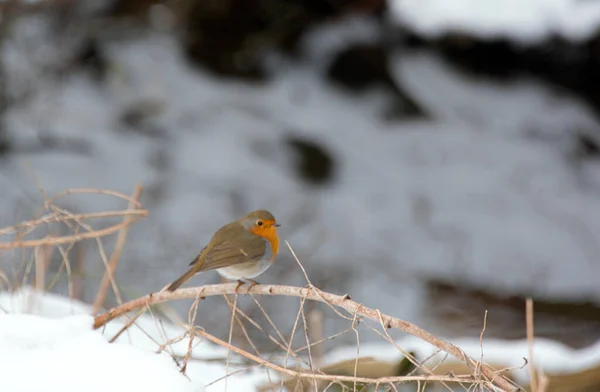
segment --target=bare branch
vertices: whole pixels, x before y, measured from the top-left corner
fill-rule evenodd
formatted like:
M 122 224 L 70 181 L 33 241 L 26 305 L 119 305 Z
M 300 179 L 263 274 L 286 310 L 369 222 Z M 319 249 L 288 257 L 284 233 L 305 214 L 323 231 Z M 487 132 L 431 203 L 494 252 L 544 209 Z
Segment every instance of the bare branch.
M 102 280 L 95 300 L 93 304 L 93 314 L 96 314 L 100 308 L 104 305 L 105 298 L 108 290 L 109 284 L 115 285 L 114 280 L 114 274 L 124 247 L 130 225 L 132 223 L 133 215 L 126 215 L 123 220 L 124 227 L 120 229 L 115 247 Z M 128 209 L 132 209 L 134 204 L 139 200 L 142 192 L 142 186 L 136 185 L 132 199 L 129 203 Z
M 409 322 L 382 314 L 377 310 L 369 308 L 346 297 L 324 292 L 313 287 L 305 288 L 276 285 L 256 285 L 250 288 L 243 286 L 238 290 L 240 294 L 249 294 L 283 296 L 305 298 L 314 301 L 323 302 L 344 309 L 354 315 L 358 315 L 376 321 L 382 320 L 385 326 L 389 328 L 395 328 L 421 339 L 440 349 L 445 351 L 461 360 L 474 373 L 479 370 L 483 375 L 495 385 L 505 391 L 516 391 L 521 390 L 503 376 L 499 374 L 487 365 L 483 365 L 471 358 L 463 351 L 456 346 L 439 338 Z M 230 294 L 235 294 L 236 284 L 216 284 L 190 288 L 180 289 L 173 292 L 162 291 L 145 296 L 116 307 L 101 315 L 95 317 L 93 329 L 98 329 L 110 321 L 127 313 L 137 309 L 171 300 L 187 299 L 191 298 Z M 232 351 L 240 350 L 232 347 Z

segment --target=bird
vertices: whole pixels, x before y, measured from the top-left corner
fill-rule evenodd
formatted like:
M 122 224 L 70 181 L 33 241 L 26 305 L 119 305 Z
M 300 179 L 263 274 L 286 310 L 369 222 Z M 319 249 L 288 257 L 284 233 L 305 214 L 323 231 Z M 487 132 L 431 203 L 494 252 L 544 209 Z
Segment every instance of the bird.
M 216 270 L 222 277 L 231 280 L 237 280 L 236 293 L 245 280 L 250 281 L 250 288 L 259 283 L 252 279 L 263 273 L 274 263 L 279 251 L 279 239 L 276 227 L 282 226 L 277 223 L 275 218 L 269 211 L 263 209 L 253 211 L 247 214 L 233 222 L 223 226 L 216 231 L 209 242 L 189 265 L 189 269 L 179 278 L 163 289 L 172 292 L 198 273 L 212 270 Z

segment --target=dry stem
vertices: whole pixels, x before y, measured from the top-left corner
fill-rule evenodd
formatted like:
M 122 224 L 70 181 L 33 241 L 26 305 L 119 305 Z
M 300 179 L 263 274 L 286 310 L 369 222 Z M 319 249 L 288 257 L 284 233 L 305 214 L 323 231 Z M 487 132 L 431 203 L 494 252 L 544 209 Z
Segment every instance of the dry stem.
M 239 289 L 240 294 L 272 295 L 297 297 L 325 303 L 344 309 L 354 315 L 361 316 L 376 321 L 383 321 L 383 326 L 387 328 L 395 328 L 421 339 L 444 351 L 449 353 L 465 363 L 474 374 L 479 371 L 495 385 L 505 391 L 516 391 L 520 389 L 515 386 L 506 378 L 489 367 L 471 358 L 458 347 L 435 336 L 411 323 L 381 313 L 377 310 L 369 308 L 350 299 L 347 295 L 341 296 L 323 292 L 313 287 L 302 288 L 298 287 L 275 285 L 256 285 L 250 288 L 243 286 Z M 95 317 L 93 329 L 98 329 L 110 321 L 131 311 L 155 304 L 171 300 L 213 296 L 218 295 L 235 294 L 236 284 L 217 284 L 192 288 L 180 289 L 173 292 L 162 291 L 145 296 L 116 307 L 101 315 Z M 241 350 L 231 347 L 233 351 Z M 315 378 L 318 375 L 310 375 Z
M 536 370 L 534 364 L 533 354 L 534 334 L 533 300 L 531 298 L 527 298 L 526 303 L 526 332 L 528 344 L 529 365 L 530 381 L 530 388 L 532 392 L 539 392 L 538 387 L 536 375 Z
M 93 304 L 93 314 L 97 313 L 99 309 L 103 306 L 109 285 L 114 280 L 114 273 L 118 264 L 123 250 L 130 225 L 132 223 L 133 215 L 126 215 L 123 219 L 124 226 L 120 231 L 118 235 L 114 251 L 108 263 L 108 267 L 106 270 L 102 280 L 95 300 Z M 142 186 L 136 185 L 132 199 L 129 203 L 128 210 L 132 209 L 134 207 L 134 203 L 139 200 L 142 190 Z
M 322 380 L 344 382 L 354 382 L 374 384 L 396 383 L 400 382 L 417 381 L 440 381 L 461 382 L 468 381 L 459 376 L 452 377 L 446 376 L 429 375 L 421 376 L 403 376 L 379 378 L 379 379 L 350 376 L 319 374 L 300 372 L 285 368 L 270 362 L 229 344 L 226 342 L 198 328 L 195 333 L 218 345 L 222 346 L 259 364 L 274 370 L 280 373 L 295 377 L 308 378 L 315 380 Z
M 36 247 L 44 245 L 54 245 L 65 244 L 80 241 L 87 239 L 103 237 L 118 231 L 132 223 L 130 222 L 123 222 L 107 228 L 90 232 L 80 234 L 49 238 L 44 238 L 36 240 L 19 240 L 6 243 L 0 243 L 0 250 L 4 250 L 29 247 Z M 135 218 L 143 217 L 147 216 L 147 211 L 140 211 L 139 215 Z

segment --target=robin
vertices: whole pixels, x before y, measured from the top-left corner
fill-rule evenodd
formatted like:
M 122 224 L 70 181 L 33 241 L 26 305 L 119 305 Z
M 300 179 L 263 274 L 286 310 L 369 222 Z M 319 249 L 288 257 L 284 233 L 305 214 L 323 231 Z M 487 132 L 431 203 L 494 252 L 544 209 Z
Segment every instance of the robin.
M 251 212 L 239 219 L 220 228 L 213 236 L 208 244 L 190 264 L 191 268 L 178 279 L 165 288 L 169 291 L 174 291 L 197 273 L 211 270 L 215 270 L 224 278 L 238 281 L 236 292 L 243 283 L 243 279 L 250 281 L 251 287 L 258 283 L 253 279 L 267 270 L 273 263 L 278 253 L 279 247 L 279 240 L 276 228 L 280 227 L 271 213 L 265 210 L 258 210 Z

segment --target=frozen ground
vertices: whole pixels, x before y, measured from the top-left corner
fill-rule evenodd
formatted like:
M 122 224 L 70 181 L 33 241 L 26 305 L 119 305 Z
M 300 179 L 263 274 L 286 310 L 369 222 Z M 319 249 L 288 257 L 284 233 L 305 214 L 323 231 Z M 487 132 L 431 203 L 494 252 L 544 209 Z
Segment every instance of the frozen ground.
M 572 158 L 576 130 L 597 137 L 598 120 L 579 100 L 530 78 L 502 83 L 465 76 L 429 52 L 403 52 L 393 59 L 394 75 L 434 117 L 428 120 L 386 123 L 381 115 L 388 101 L 379 91 L 353 97 L 328 85 L 320 73 L 332 47 L 343 47 L 357 31 L 372 31 L 368 21 L 356 20 L 318 32 L 313 38 L 329 44 L 306 43 L 311 57 L 297 66 L 280 61 L 273 80 L 262 87 L 219 81 L 186 64 L 173 39 L 164 35 L 124 39 L 105 46 L 111 63 L 110 83 L 99 85 L 83 73 L 71 72 L 59 80 L 46 77 L 36 67 L 44 56 L 43 26 L 33 26 L 4 49 L 3 56 L 9 84 L 31 88 L 21 103 L 6 111 L 5 128 L 17 151 L 2 161 L 0 179 L 1 221 L 4 226 L 28 216 L 23 207 L 37 209 L 41 204 L 28 164 L 49 194 L 71 187 L 108 188 L 130 194 L 137 182 L 145 186 L 144 203 L 151 215 L 132 228 L 117 276 L 127 299 L 158 289 L 179 275 L 217 227 L 246 211 L 266 207 L 283 223 L 281 234 L 294 247 L 313 281 L 394 315 L 420 324 L 422 277 L 434 276 L 508 292 L 523 291 L 551 298 L 590 298 L 600 304 L 600 264 L 595 261 L 600 251 L 600 163 Z M 323 187 L 305 185 L 294 172 L 295 158 L 285 140 L 291 136 L 313 140 L 330 151 L 335 161 L 335 181 Z M 131 132 L 117 122 L 126 107 L 143 101 L 154 101 L 160 109 L 149 120 L 155 136 Z M 285 246 L 279 263 L 260 279 L 262 283 L 305 284 Z M 72 198 L 67 206 L 76 212 L 123 207 L 106 198 Z M 67 152 L 59 146 L 29 153 L 41 136 L 63 138 L 83 146 L 80 152 Z M 85 299 L 92 300 L 102 268 L 96 252 L 90 251 Z M 193 279 L 195 284 L 217 280 L 213 273 Z M 278 312 L 289 319 L 285 309 Z
M 431 37 L 436 37 L 449 33 L 465 33 L 486 39 L 509 39 L 520 43 L 533 44 L 555 37 L 560 37 L 568 40 L 579 41 L 591 38 L 600 24 L 600 3 L 593 1 L 567 0 L 491 0 L 484 1 L 471 0 L 390 0 L 390 18 L 419 34 Z
M 3 376 L 0 380 L 0 389 L 13 392 L 54 391 L 134 391 L 161 392 L 172 390 L 185 392 L 244 391 L 254 391 L 255 386 L 267 379 L 263 370 L 252 369 L 228 378 L 226 390 L 224 379 L 206 387 L 204 386 L 227 374 L 225 366 L 217 362 L 193 360 L 188 363 L 187 378 L 181 374 L 173 359 L 165 351 L 157 355 L 158 345 L 170 338 L 181 336 L 186 330 L 167 323 L 160 327 L 151 317 L 143 316 L 138 322 L 146 333 L 137 328 L 133 328 L 119 338 L 115 344 L 109 344 L 107 339 L 115 335 L 124 324 L 118 321 L 108 324 L 105 329 L 92 331 L 91 307 L 83 303 L 54 295 L 41 295 L 34 291 L 24 290 L 16 294 L 0 293 L 0 364 Z M 226 358 L 227 351 L 211 344 L 195 341 L 193 358 Z M 175 355 L 185 355 L 188 343 L 183 341 L 169 346 L 168 351 Z M 234 366 L 230 366 L 230 373 L 239 370 Z
M 236 355 L 231 355 L 228 381 L 218 379 L 227 374 L 224 363 L 213 360 L 227 357 L 227 350 L 203 341 L 195 341 L 192 358 L 187 367 L 187 378 L 180 374 L 173 361 L 167 353 L 156 354 L 156 349 L 168 339 L 181 335 L 185 330 L 168 323 L 159 324 L 146 315 L 138 320 L 144 331 L 133 327 L 114 344 L 109 344 L 106 339 L 113 336 L 123 325 L 118 319 L 110 323 L 103 330 L 91 331 L 93 319 L 89 314 L 91 308 L 83 303 L 52 294 L 41 295 L 28 289 L 11 294 L 0 291 L 0 365 L 2 369 L 0 388 L 11 392 L 56 391 L 142 391 L 146 392 L 171 390 L 197 392 L 203 391 L 212 392 L 220 391 L 253 392 L 259 386 L 278 381 L 277 375 L 255 367 L 236 367 Z M 458 339 L 453 341 L 469 355 L 493 363 L 515 368 L 514 375 L 523 386 L 528 380 L 528 368 L 522 369 L 523 359 L 529 356 L 526 341 L 507 342 L 484 338 L 482 346 L 479 339 Z M 570 350 L 555 342 L 538 339 L 534 346 L 534 361 L 544 372 L 557 374 L 580 371 L 600 362 L 600 351 L 597 346 L 583 350 Z M 403 357 L 393 345 L 380 343 L 361 344 L 360 355 L 386 361 L 398 361 Z M 405 350 L 414 352 L 417 358 L 427 358 L 436 354 L 432 347 L 415 338 L 406 337 L 396 343 Z M 356 358 L 356 347 L 342 346 L 327 354 L 324 359 L 325 364 Z M 189 343 L 184 339 L 166 349 L 176 355 L 184 355 Z M 429 360 L 429 365 L 445 359 L 441 353 Z
M 173 389 L 180 391 L 204 391 L 203 386 L 197 382 L 195 386 L 181 375 L 172 360 L 166 355 L 153 355 L 125 345 L 111 345 L 100 335 L 89 330 L 94 318 L 90 316 L 74 316 L 57 319 L 50 319 L 29 315 L 8 315 L 0 314 L 0 345 L 2 349 L 0 360 L 3 376 L 0 382 L 2 389 L 13 392 L 46 390 L 47 391 L 103 391 L 110 390 L 129 391 L 133 390 L 154 391 L 161 391 Z

